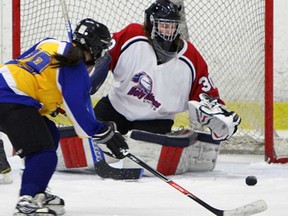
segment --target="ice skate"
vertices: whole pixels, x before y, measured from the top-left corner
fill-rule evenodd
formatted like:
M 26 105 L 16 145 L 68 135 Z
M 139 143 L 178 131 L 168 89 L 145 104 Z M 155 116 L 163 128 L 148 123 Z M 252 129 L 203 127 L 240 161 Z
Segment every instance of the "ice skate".
M 46 207 L 43 207 L 42 203 L 45 198 L 44 194 L 33 198 L 32 197 L 27 195 L 21 196 L 16 206 L 16 209 L 13 215 L 14 216 L 57 216 L 57 214 L 52 210 Z
M 39 195 L 40 196 L 45 198 L 42 201 L 43 206 L 46 207 L 47 207 L 55 212 L 56 212 L 57 215 L 61 215 L 65 213 L 65 208 L 64 210 L 65 203 L 63 199 L 55 195 L 51 194 L 47 192 L 43 193 L 40 193 L 35 196 L 35 199 L 37 199 Z

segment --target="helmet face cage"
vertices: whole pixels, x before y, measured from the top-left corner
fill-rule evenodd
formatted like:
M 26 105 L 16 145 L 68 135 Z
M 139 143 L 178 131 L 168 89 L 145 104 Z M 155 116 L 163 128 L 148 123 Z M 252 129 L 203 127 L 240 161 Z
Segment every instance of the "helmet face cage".
M 150 18 L 152 24 L 151 37 L 153 39 L 157 36 L 158 36 L 164 40 L 167 41 L 172 41 L 176 39 L 176 38 L 180 33 L 180 20 L 175 20 L 158 18 L 154 18 L 152 14 Z
M 145 23 L 144 23 L 148 32 L 148 33 L 152 40 L 156 37 L 159 37 L 166 41 L 171 41 L 175 40 L 180 33 L 181 19 L 180 13 L 180 9 L 174 4 L 168 0 L 158 0 L 152 4 L 149 8 L 145 10 Z
M 111 41 L 111 36 L 109 31 L 107 27 L 104 25 L 91 19 L 87 18 L 79 22 L 73 34 L 73 42 L 80 44 L 82 47 L 90 52 L 92 59 L 93 63 L 99 57 L 104 55 L 110 45 Z
M 181 18 L 180 11 L 181 7 L 177 7 L 175 4 L 168 0 L 156 0 L 150 7 L 145 10 L 144 27 L 148 37 L 151 41 L 151 44 L 156 52 L 158 63 L 164 63 L 168 61 L 176 56 L 181 42 L 180 38 L 180 34 Z

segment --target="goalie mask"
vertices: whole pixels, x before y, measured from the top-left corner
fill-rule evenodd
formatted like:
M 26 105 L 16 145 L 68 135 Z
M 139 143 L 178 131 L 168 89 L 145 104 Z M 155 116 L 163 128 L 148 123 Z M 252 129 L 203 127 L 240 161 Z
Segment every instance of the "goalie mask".
M 97 22 L 92 19 L 88 18 L 81 20 L 78 24 L 73 34 L 73 42 L 78 44 L 82 47 L 87 50 L 91 53 L 92 61 L 94 62 L 88 62 L 91 64 L 95 64 L 96 59 L 104 55 L 110 45 L 111 41 L 111 35 L 108 29 L 104 24 Z
M 180 41 L 181 43 L 180 36 L 180 25 L 181 21 L 180 10 L 177 6 L 168 0 L 156 0 L 149 8 L 145 10 L 145 15 L 144 26 L 149 38 L 151 39 L 152 45 L 160 61 L 164 63 L 175 57 L 179 49 Z

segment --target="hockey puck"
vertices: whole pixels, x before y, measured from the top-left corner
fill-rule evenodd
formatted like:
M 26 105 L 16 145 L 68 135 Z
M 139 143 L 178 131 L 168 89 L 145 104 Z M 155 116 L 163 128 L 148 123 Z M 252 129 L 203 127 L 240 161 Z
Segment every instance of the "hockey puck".
M 253 186 L 257 184 L 257 178 L 254 176 L 250 176 L 246 177 L 245 181 L 248 186 Z

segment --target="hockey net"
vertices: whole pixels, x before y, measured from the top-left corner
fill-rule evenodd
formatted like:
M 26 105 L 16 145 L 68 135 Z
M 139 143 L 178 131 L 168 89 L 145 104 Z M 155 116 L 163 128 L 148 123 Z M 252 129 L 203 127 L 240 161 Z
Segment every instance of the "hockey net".
M 271 29 L 273 25 L 273 0 L 251 0 L 247 1 L 239 0 L 228 1 L 224 0 L 195 0 L 191 1 L 173 0 L 177 4 L 182 4 L 183 9 L 183 25 L 182 32 L 183 36 L 194 44 L 207 61 L 210 73 L 216 85 L 219 89 L 222 99 L 227 103 L 227 107 L 240 115 L 242 119 L 242 123 L 236 135 L 229 141 L 223 142 L 221 151 L 244 153 L 264 153 L 270 162 L 275 162 L 280 157 L 287 158 L 288 154 L 287 141 L 280 139 L 282 144 L 278 154 L 278 147 L 274 146 L 273 136 L 274 132 L 273 119 L 273 92 L 266 90 L 269 86 L 265 80 L 265 70 L 266 72 L 266 80 L 273 78 L 273 58 L 270 54 L 273 50 L 271 39 L 273 37 Z M 13 0 L 14 22 L 14 57 L 18 54 L 45 37 L 54 37 L 61 40 L 68 40 L 64 19 L 59 0 Z M 143 23 L 144 11 L 152 2 L 147 0 L 127 0 L 123 1 L 115 0 L 66 0 L 68 11 L 73 28 L 83 18 L 90 17 L 107 25 L 112 32 L 118 31 L 131 22 Z M 175 127 L 181 126 L 190 127 L 188 113 L 182 113 L 176 116 Z M 95 101 L 107 93 L 113 80 L 109 78 L 97 93 L 93 96 Z M 287 125 L 287 114 L 280 124 Z M 265 89 L 271 97 L 265 101 Z M 264 63 L 271 60 L 270 66 Z

